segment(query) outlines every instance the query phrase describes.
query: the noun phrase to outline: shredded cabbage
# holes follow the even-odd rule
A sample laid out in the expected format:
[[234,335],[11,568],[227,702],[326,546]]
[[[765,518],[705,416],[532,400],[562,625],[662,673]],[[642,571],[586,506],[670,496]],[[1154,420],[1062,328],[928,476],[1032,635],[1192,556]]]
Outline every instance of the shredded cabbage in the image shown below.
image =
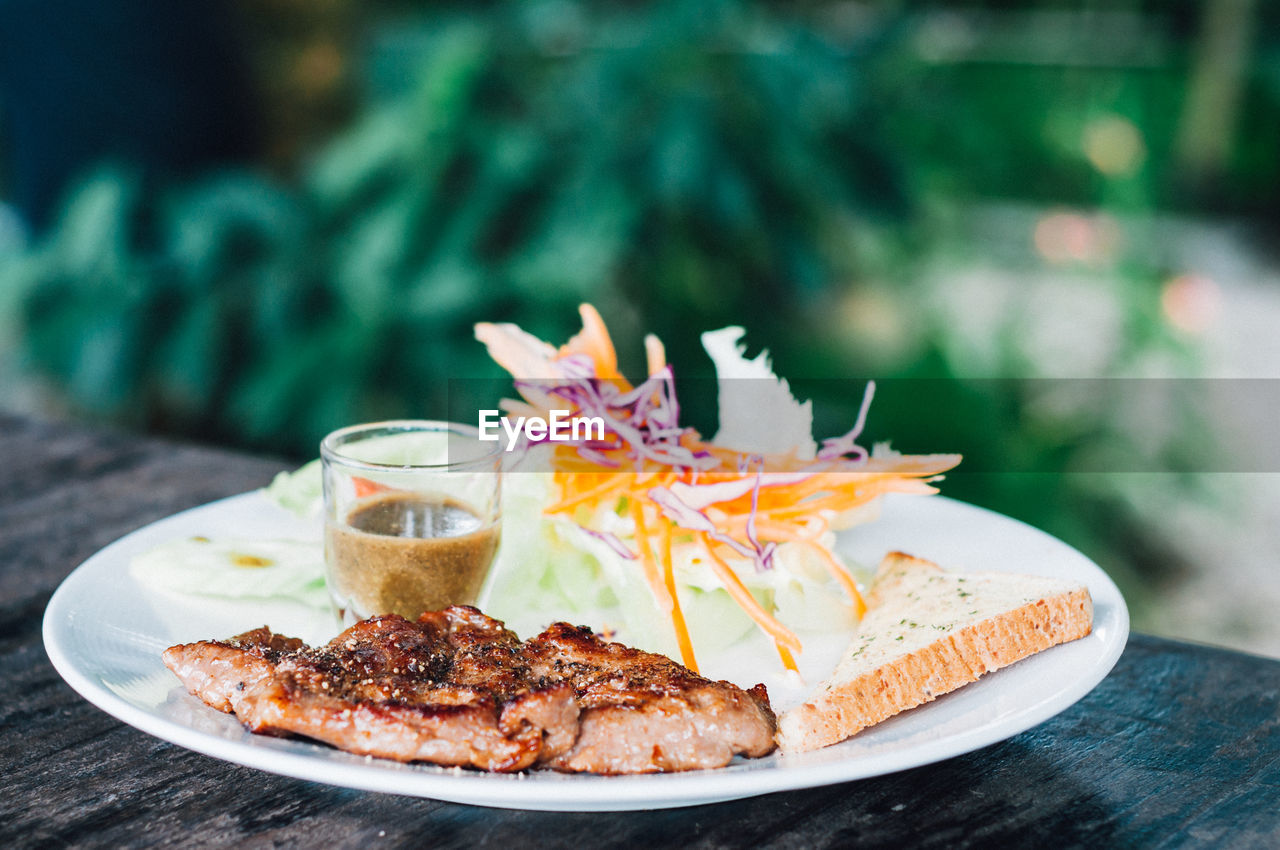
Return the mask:
[[317,458],[295,471],[283,471],[277,474],[265,490],[265,494],[279,506],[301,518],[320,515],[323,504],[321,460]]

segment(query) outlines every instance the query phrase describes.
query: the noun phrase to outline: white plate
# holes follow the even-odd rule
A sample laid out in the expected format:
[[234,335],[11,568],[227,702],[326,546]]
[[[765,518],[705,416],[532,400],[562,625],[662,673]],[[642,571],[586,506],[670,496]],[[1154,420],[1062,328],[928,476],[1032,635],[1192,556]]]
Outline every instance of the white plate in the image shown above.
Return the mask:
[[[687,806],[866,778],[940,761],[1009,738],[1063,711],[1094,688],[1114,666],[1128,638],[1128,612],[1118,589],[1094,563],[1061,541],[1011,518],[940,497],[888,497],[880,520],[842,534],[840,550],[862,563],[874,564],[889,550],[901,549],[959,571],[1009,571],[1073,579],[1088,585],[1095,605],[1092,635],[1036,655],[917,709],[898,716],[833,747],[811,753],[737,761],[723,769],[676,774],[610,777],[542,772],[502,775],[368,759],[307,742],[250,735],[231,716],[211,710],[180,688],[159,657],[163,648],[176,643],[232,635],[264,623],[264,610],[245,605],[200,604],[148,590],[131,579],[127,567],[133,554],[181,536],[277,537],[291,532],[290,519],[256,491],[193,509],[140,529],[101,550],[73,572],[53,595],[44,618],[44,644],[55,667],[73,688],[100,708],[140,730],[210,756],[280,774],[340,786],[496,807],[569,811],[624,810]],[[271,608],[271,626],[308,637],[305,613]],[[748,686],[764,677],[749,668],[730,678]]]

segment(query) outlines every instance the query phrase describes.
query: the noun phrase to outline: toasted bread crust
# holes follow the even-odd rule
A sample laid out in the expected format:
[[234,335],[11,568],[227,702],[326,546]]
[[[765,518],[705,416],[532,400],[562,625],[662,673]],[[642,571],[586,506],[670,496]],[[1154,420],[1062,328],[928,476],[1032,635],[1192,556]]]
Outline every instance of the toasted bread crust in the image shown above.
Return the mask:
[[[1080,587],[1049,596],[959,628],[924,647],[835,686],[779,717],[778,745],[784,753],[806,752],[833,744],[905,710],[919,706],[991,672],[1053,646],[1089,635],[1092,622],[1092,600],[1086,588]],[[904,567],[938,572],[937,565],[894,552],[881,564],[871,594],[873,605],[893,596],[892,578],[885,587],[878,584],[878,579],[888,578],[890,569]]]

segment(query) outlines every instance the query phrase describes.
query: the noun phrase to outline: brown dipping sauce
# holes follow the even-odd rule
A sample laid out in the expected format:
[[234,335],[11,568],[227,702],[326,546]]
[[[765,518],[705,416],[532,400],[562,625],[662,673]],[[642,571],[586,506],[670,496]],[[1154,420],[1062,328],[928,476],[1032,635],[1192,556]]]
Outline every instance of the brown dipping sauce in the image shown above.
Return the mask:
[[326,556],[336,583],[336,597],[350,601],[360,617],[395,613],[415,620],[423,611],[438,610],[452,604],[475,604],[500,538],[497,524],[487,525],[465,505],[450,499],[409,493],[383,495],[360,504],[348,515],[345,526],[326,522]]

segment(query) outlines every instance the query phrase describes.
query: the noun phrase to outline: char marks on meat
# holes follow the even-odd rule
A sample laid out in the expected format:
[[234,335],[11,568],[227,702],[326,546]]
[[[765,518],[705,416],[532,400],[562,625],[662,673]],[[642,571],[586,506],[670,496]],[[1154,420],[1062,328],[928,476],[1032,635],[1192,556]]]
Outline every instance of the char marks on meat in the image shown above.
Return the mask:
[[163,653],[165,662],[191,692],[213,708],[234,713],[244,726],[255,733],[303,735],[356,754],[511,772],[539,765],[566,771],[630,773],[721,767],[739,753],[756,757],[772,751],[775,722],[763,685],[746,692],[729,683],[706,680],[666,657],[599,640],[587,629],[559,623],[524,644],[500,622],[468,606],[453,606],[442,611],[424,613],[416,623],[391,614],[359,622],[322,647],[312,648],[263,627],[225,641],[203,641],[171,647]]
[[314,649],[261,628],[224,642],[206,641],[170,647],[163,660],[194,694],[214,708],[232,712],[252,732],[302,735],[357,754],[500,771],[518,770],[566,751],[576,737],[578,709],[571,687],[560,683],[532,684],[519,655],[520,640],[500,623],[468,607],[428,613],[415,623],[391,614],[359,622],[325,645]]
[[563,770],[618,774],[682,770],[724,766],[739,752],[753,758],[774,750],[775,719],[763,684],[745,691],[729,683],[707,680],[667,657],[600,640],[587,628],[557,623],[524,645],[524,655],[539,682],[566,682],[572,685],[581,712],[578,736],[572,747],[548,760],[551,767]]

